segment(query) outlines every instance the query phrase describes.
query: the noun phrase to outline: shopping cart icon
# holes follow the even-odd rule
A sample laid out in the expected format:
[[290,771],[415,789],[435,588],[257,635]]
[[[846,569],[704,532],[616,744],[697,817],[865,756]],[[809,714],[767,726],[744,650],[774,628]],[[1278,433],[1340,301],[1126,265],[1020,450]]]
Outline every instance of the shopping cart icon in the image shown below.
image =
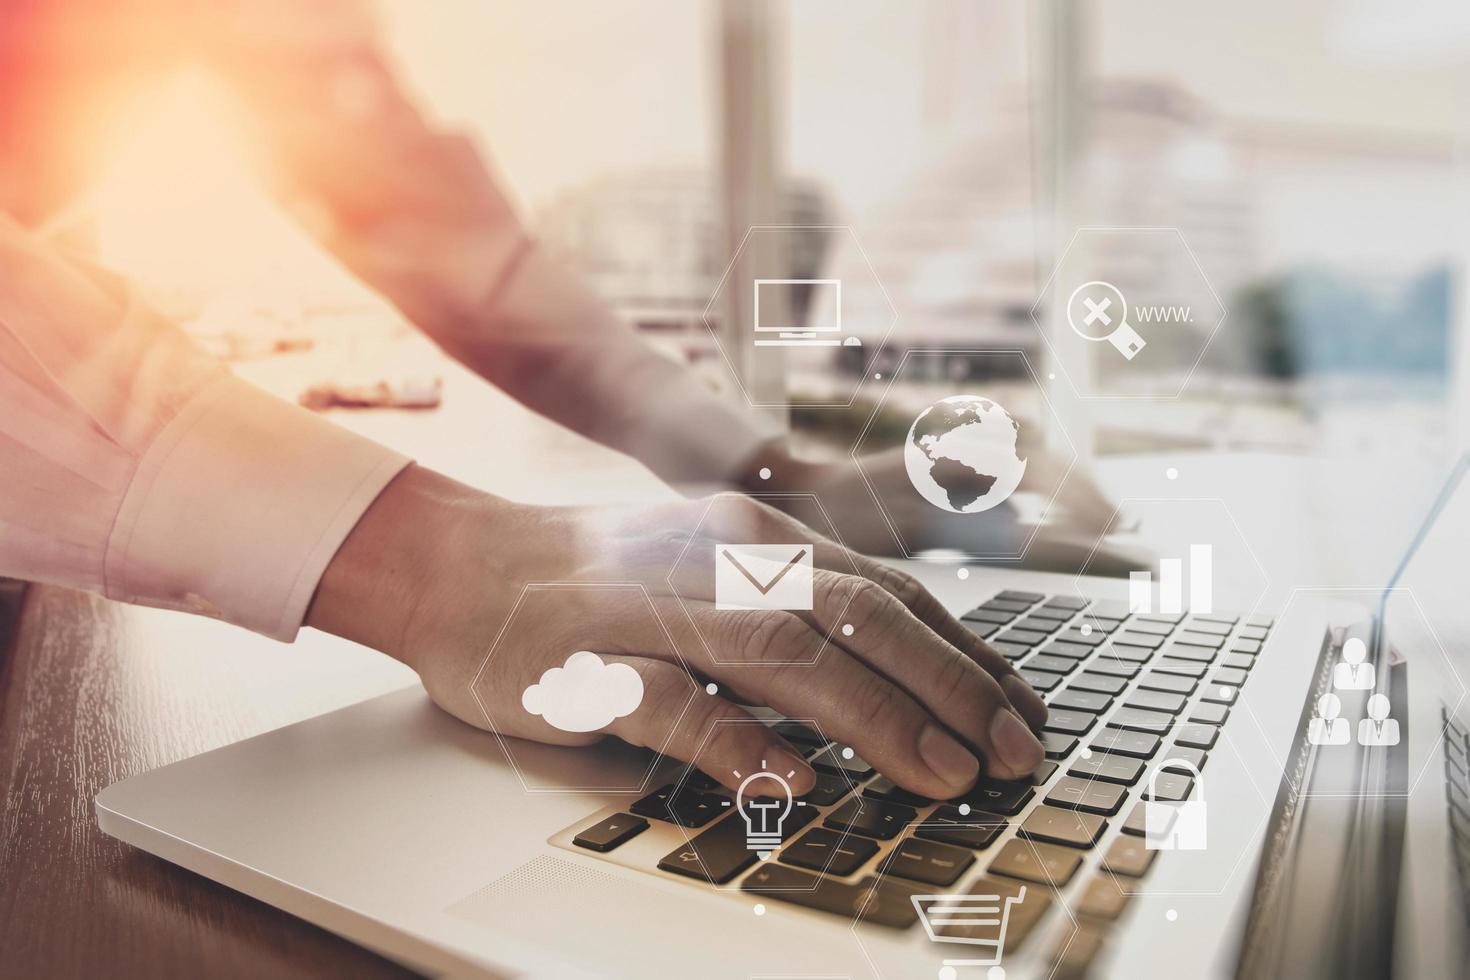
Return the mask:
[[976,952],[987,951],[985,958],[944,959],[941,977],[953,977],[955,967],[994,967],[999,965],[1005,949],[1005,937],[1012,907],[1024,902],[1027,888],[1023,885],[1015,895],[984,893],[957,895],[912,895],[911,899],[929,938],[933,942],[962,944],[977,947]]

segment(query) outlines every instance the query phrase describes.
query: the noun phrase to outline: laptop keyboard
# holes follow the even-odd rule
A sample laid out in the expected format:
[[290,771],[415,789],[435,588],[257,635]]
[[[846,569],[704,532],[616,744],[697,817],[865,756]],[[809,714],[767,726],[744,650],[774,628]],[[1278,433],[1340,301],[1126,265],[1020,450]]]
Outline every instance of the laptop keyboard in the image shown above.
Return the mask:
[[936,802],[910,793],[876,772],[864,760],[795,721],[774,721],[773,727],[806,755],[818,774],[817,785],[784,821],[781,845],[763,862],[746,844],[743,820],[728,807],[729,792],[698,770],[577,831],[573,844],[606,856],[651,827],[677,825],[689,833],[649,871],[677,877],[699,887],[729,889],[895,929],[909,929],[919,921],[911,895],[942,891],[1014,895],[1024,883],[1034,886],[1009,918],[1005,952],[1020,948],[1050,910],[1048,886],[1063,888],[1083,880],[1070,904],[1080,926],[1051,958],[1068,975],[1084,975],[1130,900],[1115,877],[1143,879],[1159,855],[1144,846],[1146,799],[1181,802],[1192,797],[1195,779],[1183,766],[1150,776],[1156,760],[1184,760],[1203,770],[1273,624],[1271,617],[1241,618],[1227,614],[1130,614],[1126,603],[1006,590],[965,614],[961,621],[1005,656],[1048,702],[1050,715],[1042,735],[1046,759],[1029,781],[982,779],[962,798]]

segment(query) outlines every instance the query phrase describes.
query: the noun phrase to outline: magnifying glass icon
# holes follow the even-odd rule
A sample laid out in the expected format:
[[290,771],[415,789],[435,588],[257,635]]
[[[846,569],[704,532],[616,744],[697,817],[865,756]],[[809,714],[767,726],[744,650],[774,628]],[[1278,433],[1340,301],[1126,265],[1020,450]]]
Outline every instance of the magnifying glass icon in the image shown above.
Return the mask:
[[1126,321],[1127,306],[1124,296],[1117,287],[1107,281],[1093,280],[1076,288],[1069,299],[1067,307],[1067,319],[1074,332],[1085,340],[1093,342],[1107,341],[1128,360],[1132,360],[1146,345],[1145,341]]

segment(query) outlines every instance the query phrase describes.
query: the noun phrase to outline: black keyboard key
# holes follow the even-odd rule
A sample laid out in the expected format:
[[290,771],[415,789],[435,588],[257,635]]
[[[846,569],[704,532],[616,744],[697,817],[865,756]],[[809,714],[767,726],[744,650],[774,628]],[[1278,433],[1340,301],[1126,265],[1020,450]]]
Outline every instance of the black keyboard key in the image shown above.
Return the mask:
[[1131,694],[1124,703],[1128,707],[1176,714],[1183,710],[1187,702],[1186,697],[1180,694],[1139,688]]
[[955,804],[966,803],[973,809],[995,814],[1012,815],[1018,814],[1034,796],[1034,787],[1027,781],[1013,781],[981,777],[970,791],[950,802]]
[[1018,834],[1032,841],[1046,842],[1077,848],[1091,848],[1106,830],[1106,821],[1097,816],[1085,812],[1043,805],[1032,811],[1018,829]]
[[1167,768],[1151,776],[1144,793],[1144,798],[1166,802],[1182,802],[1188,799],[1193,789],[1194,781],[1190,775]]
[[1070,764],[1068,772],[1074,776],[1131,786],[1135,784],[1145,769],[1143,761],[1125,756],[1101,752],[1095,752],[1086,757],[1079,757]]
[[844,747],[835,745],[812,761],[813,767],[820,771],[840,775],[844,773],[854,781],[861,781],[871,776],[875,772],[874,768],[859,756],[853,754],[849,757],[845,754],[849,751]]
[[1017,590],[1005,590],[997,594],[994,599],[999,600],[1023,603],[1029,606],[1047,598],[1046,594]]
[[1124,678],[1131,678],[1137,674],[1140,668],[1136,664],[1109,657],[1105,654],[1087,665],[1087,671],[1096,674]]
[[1034,786],[1039,786],[1047,782],[1056,771],[1058,767],[1057,763],[1050,761],[1042,761],[1028,780]]
[[[1148,809],[1146,803],[1138,803],[1132,809],[1122,828],[1123,833],[1140,837],[1147,837],[1147,815]],[[1170,807],[1159,829],[1160,834],[1167,833],[1175,818],[1174,810]]]
[[1074,611],[1084,609],[1090,604],[1091,600],[1073,596],[1055,596],[1046,600],[1043,606]]
[[1178,675],[1150,671],[1139,680],[1139,687],[1148,690],[1168,692],[1183,695],[1192,694],[1197,685],[1197,681],[1192,678]]
[[933,801],[897,786],[892,780],[885,776],[880,776],[862,790],[864,797],[888,801],[912,807],[922,807],[930,805]]
[[1102,659],[1113,662],[1124,662],[1132,664],[1145,664],[1154,657],[1154,651],[1142,647],[1113,645],[1103,650],[1101,654]]
[[1243,686],[1247,678],[1247,671],[1236,668],[1221,667],[1217,669],[1211,679],[1211,684],[1238,687]]
[[1082,690],[1072,687],[1057,694],[1048,705],[1054,708],[1060,708],[1081,711],[1095,714],[1104,712],[1111,704],[1114,699],[1104,694]]
[[910,898],[911,890],[888,880],[879,880],[871,876],[855,884],[851,884],[771,862],[766,862],[741,881],[741,891],[834,914],[850,922],[859,911],[863,922],[899,929],[909,928],[917,921],[917,913]]
[[1246,624],[1250,626],[1262,627],[1268,629],[1274,625],[1274,617],[1269,615],[1255,615],[1246,620]]
[[1023,667],[1018,670],[1019,675],[1029,683],[1037,692],[1046,693],[1058,686],[1063,681],[1063,675],[1042,671],[1036,671]]
[[1028,655],[1032,649],[1031,645],[1004,642],[998,639],[990,644],[998,652],[1008,660],[1013,662],[1021,659]]
[[1252,656],[1240,653],[1231,653],[1224,656],[1220,662],[1222,667],[1245,670],[1250,670],[1254,665],[1256,659]]
[[727,801],[718,796],[683,787],[677,795],[671,797],[674,788],[672,784],[664,786],[634,803],[630,808],[631,812],[639,816],[675,823],[688,828],[701,827],[725,812],[724,805]]
[[1161,672],[1190,677],[1197,679],[1203,676],[1208,668],[1206,664],[1164,656],[1152,664],[1154,670]]
[[731,817],[703,831],[687,843],[676,848],[658,862],[658,869],[717,884],[725,884],[758,860],[757,853],[747,846],[744,821],[736,817]]
[[1165,713],[1126,707],[1121,707],[1110,716],[1107,722],[1108,727],[1142,732],[1157,733],[1167,732],[1173,723],[1173,718]]
[[1184,618],[1182,614],[1175,614],[1158,612],[1154,613],[1141,614],[1137,618],[1142,620],[1174,624],[1180,623]]
[[846,796],[853,789],[851,781],[839,775],[817,771],[813,789],[798,799],[814,806],[829,806]]
[[969,631],[982,639],[987,639],[995,634],[1001,628],[997,625],[970,620],[962,620],[962,625],[969,629]]
[[1207,750],[1212,748],[1219,735],[1219,728],[1206,724],[1191,724],[1180,725],[1175,734],[1175,744],[1184,747],[1198,748]]
[[852,799],[827,816],[824,826],[840,831],[845,831],[882,840],[890,840],[897,836],[917,815],[914,808],[882,801]]
[[1078,661],[1069,658],[1039,653],[1027,660],[1025,666],[1028,670],[1049,672],[1064,675],[1076,669],[1078,665]]
[[[994,963],[1002,955],[1011,955],[1020,949],[1037,924],[1045,917],[1054,897],[1049,889],[1024,886],[1020,882],[1005,878],[987,876],[974,883],[969,892],[978,907],[989,912],[963,923],[948,921],[935,921],[935,935],[950,944],[965,943],[969,945],[947,945],[948,950],[972,950],[978,953],[983,949]],[[1006,906],[1010,909],[1006,919],[1004,946],[1000,947],[1000,918],[993,913]],[[985,976],[985,971],[963,971],[960,976],[973,972],[975,976]],[[1004,905],[1008,898],[1014,901],[1008,906]],[[1027,888],[1023,899],[1021,895],[1022,887]]]
[[1137,878],[1143,876],[1149,869],[1159,851],[1147,849],[1145,841],[1125,835],[1116,838],[1105,853],[1102,865],[1103,869],[1114,874]]
[[1085,734],[1093,728],[1097,720],[1096,716],[1088,713],[1063,709],[1049,709],[1048,717],[1044,726],[1044,730],[1063,734],[1080,735]]
[[1067,757],[1076,747],[1079,741],[1076,737],[1060,733],[1048,732],[1043,732],[1040,737],[1044,748],[1046,757],[1050,759],[1061,759]]
[[895,847],[879,866],[879,872],[937,886],[952,885],[975,860],[969,850],[928,840],[909,838]]
[[1146,733],[1107,728],[1094,737],[1089,744],[1092,750],[1142,759],[1150,759],[1156,752],[1161,742],[1160,738],[1156,735]]
[[1127,601],[1105,600],[1094,603],[1089,610],[1092,615],[1105,618],[1122,620],[1127,618],[1132,614]]
[[1075,610],[1066,609],[1055,607],[1049,604],[1030,609],[1027,614],[1028,618],[1042,619],[1057,623],[1065,622],[1075,615]]
[[1191,708],[1188,717],[1188,721],[1216,725],[1222,725],[1229,715],[1229,708],[1225,705],[1204,701]]
[[1071,680],[1069,689],[1095,692],[1110,695],[1115,695],[1121,692],[1127,685],[1126,679],[1095,673],[1089,669]]
[[1214,612],[1208,613],[1201,613],[1193,615],[1193,620],[1197,621],[1212,622],[1228,624],[1233,624],[1237,622],[1240,617],[1228,613]]
[[1047,634],[1054,631],[1060,627],[1059,621],[1030,615],[1014,624],[1014,629]]
[[1175,635],[1175,640],[1179,643],[1205,647],[1218,650],[1224,645],[1224,639],[1220,636],[1196,632],[1187,629]]
[[1196,769],[1203,771],[1208,755],[1201,749],[1172,746],[1168,753],[1168,760],[1161,763],[1160,767],[1164,769],[1185,772],[1190,771],[1181,766],[1171,766],[1170,761],[1177,760],[1192,764]]
[[783,849],[778,859],[784,863],[840,877],[847,877],[853,874],[878,852],[880,846],[870,839],[854,835],[845,835],[820,827],[810,830]]
[[[1059,888],[1065,885],[1074,875],[1082,862],[1082,855],[1078,852],[1044,843],[1030,843],[1020,840],[1012,840],[1003,847],[987,869],[990,874],[1002,875]],[[1068,812],[1070,816],[1078,817],[1085,816]],[[1029,889],[1026,897],[1029,902],[1031,894]]]
[[1113,783],[1080,778],[1073,776],[1065,776],[1045,796],[1045,803],[1054,806],[1079,810],[1089,813],[1110,816],[1118,812],[1127,793],[1127,788]]
[[1148,634],[1156,636],[1166,636],[1173,631],[1174,627],[1171,623],[1142,619],[1136,619],[1129,623],[1129,630],[1132,632]]
[[1223,637],[1229,635],[1233,627],[1231,622],[1212,619],[1206,619],[1198,616],[1192,618],[1184,624],[1184,629],[1188,631],[1213,635]]
[[641,833],[649,827],[648,821],[639,817],[624,813],[617,813],[582,831],[574,837],[573,843],[577,846],[600,852],[609,852]]
[[1114,644],[1135,647],[1139,647],[1149,650],[1155,650],[1164,644],[1164,639],[1156,635],[1125,630],[1113,638]]
[[981,604],[977,609],[981,610],[1005,612],[1019,614],[1023,613],[1029,608],[1030,603],[1008,601],[997,598]]
[[995,636],[996,643],[1008,643],[1020,646],[1033,647],[1046,641],[1047,633],[1012,628]]
[[1079,644],[1056,641],[1043,648],[1039,652],[1045,654],[1079,660],[1090,656],[1093,651],[1092,647]]
[[1217,655],[1217,651],[1210,648],[1181,643],[1172,643],[1165,652],[1168,656],[1182,660],[1205,664],[1213,662]]
[[1130,896],[1112,876],[1105,873],[1095,875],[1083,890],[1075,909],[1078,914],[1096,919],[1107,921],[1116,919],[1126,906]]
[[1095,647],[1102,644],[1107,638],[1107,634],[1098,631],[1090,630],[1085,633],[1078,627],[1073,626],[1056,636],[1059,641],[1078,644],[1091,647]]
[[982,622],[994,625],[1004,625],[1016,619],[1020,614],[1019,612],[990,609],[981,607],[964,614],[962,619],[966,621]]
[[793,721],[783,721],[772,726],[774,731],[793,744],[806,747],[822,746],[827,744],[828,740],[813,729],[803,724]]
[[1238,638],[1247,640],[1260,641],[1265,639],[1267,635],[1267,629],[1257,626],[1243,626],[1238,633]]
[[923,823],[915,833],[916,837],[978,850],[991,846],[1007,826],[1007,822],[999,818],[993,823],[986,823],[984,814],[970,814],[959,818],[960,822],[936,821]]

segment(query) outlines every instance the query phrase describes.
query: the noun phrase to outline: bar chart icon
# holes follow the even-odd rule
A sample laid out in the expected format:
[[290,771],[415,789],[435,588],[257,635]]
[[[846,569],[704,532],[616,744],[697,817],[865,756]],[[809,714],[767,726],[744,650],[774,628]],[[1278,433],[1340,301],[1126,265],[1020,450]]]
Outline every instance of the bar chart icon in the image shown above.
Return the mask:
[[[1188,611],[1195,613],[1211,613],[1213,609],[1213,547],[1208,544],[1192,544],[1189,549],[1188,590]],[[1157,611],[1163,614],[1178,614],[1186,611],[1184,603],[1185,573],[1183,560],[1178,558],[1163,558],[1159,561]],[[1129,606],[1131,613],[1146,614],[1154,611],[1154,579],[1151,571],[1143,570],[1130,572],[1129,591]]]

